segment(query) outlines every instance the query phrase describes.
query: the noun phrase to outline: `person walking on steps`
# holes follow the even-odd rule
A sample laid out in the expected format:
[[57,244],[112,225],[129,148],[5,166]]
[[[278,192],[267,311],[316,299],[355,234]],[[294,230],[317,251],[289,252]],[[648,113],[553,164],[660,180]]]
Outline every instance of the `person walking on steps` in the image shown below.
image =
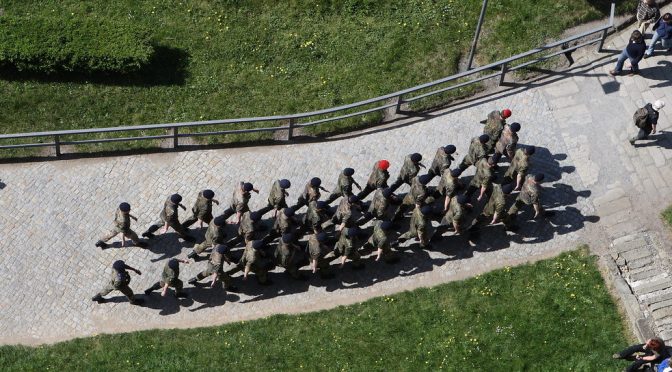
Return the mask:
[[656,100],[653,104],[647,103],[644,107],[637,109],[633,117],[634,119],[635,126],[639,128],[637,135],[629,140],[630,144],[634,145],[636,141],[646,139],[651,134],[655,134],[659,116],[659,112],[666,104],[660,100]]

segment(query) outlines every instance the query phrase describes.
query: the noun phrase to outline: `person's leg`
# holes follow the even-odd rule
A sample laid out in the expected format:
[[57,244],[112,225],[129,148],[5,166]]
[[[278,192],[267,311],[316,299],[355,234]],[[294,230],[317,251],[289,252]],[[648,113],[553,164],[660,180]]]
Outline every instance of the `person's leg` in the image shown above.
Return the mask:
[[184,221],[183,221],[182,225],[184,228],[188,228],[196,222],[198,221],[198,218],[192,209],[192,213],[191,216]]
[[636,360],[628,366],[625,370],[627,372],[635,372],[639,370],[642,365],[649,363],[649,362],[641,360]]
[[662,39],[661,42],[661,46],[664,48],[670,50],[668,49],[672,48],[672,39]]
[[147,288],[144,292],[147,296],[148,295],[152,292],[161,288],[161,283],[157,281],[151,287]]
[[656,32],[654,32],[650,43],[648,48],[645,53],[645,56],[650,56],[652,55],[654,51],[655,45],[660,38],[660,35]]
[[624,49],[619,56],[614,70],[610,72],[613,76],[613,74],[618,74],[622,72],[623,66],[625,61],[628,57],[627,51],[628,50]]

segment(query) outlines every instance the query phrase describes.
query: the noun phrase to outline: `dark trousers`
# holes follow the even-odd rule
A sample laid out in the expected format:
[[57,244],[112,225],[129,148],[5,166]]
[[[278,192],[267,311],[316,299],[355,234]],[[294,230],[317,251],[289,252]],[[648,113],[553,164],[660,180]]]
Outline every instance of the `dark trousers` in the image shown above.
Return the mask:
[[642,353],[639,355],[645,356],[649,356],[654,354],[649,350],[643,350],[644,344],[636,344],[628,347],[618,353],[622,358],[633,362],[626,369],[627,372],[633,372],[638,370],[641,366],[651,362],[640,360],[635,360],[635,353]]
[[369,194],[375,190],[375,187],[371,186],[368,184],[366,184],[364,188],[357,194],[357,197],[361,200],[362,200],[368,196]]
[[226,209],[220,216],[224,217],[225,220],[234,215],[235,214],[235,210],[229,207],[229,208]]
[[632,143],[633,142],[637,140],[642,140],[647,138],[650,134],[652,130],[652,128],[639,128],[639,130],[636,136],[631,139]]

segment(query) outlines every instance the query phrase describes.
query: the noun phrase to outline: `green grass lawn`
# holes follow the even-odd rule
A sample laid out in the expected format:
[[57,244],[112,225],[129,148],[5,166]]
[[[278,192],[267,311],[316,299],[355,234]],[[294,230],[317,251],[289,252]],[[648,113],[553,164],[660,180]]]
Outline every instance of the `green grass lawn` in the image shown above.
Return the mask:
[[554,371],[593,371],[616,370],[625,366],[623,362],[611,360],[611,354],[627,344],[622,321],[598,271],[595,260],[585,248],[534,264],[499,270],[467,280],[370,300],[364,303],[317,312],[292,316],[280,315],[254,321],[229,324],[223,326],[185,330],[160,330],[78,339],[49,346],[35,348],[8,346],[0,347],[0,366],[5,370],[105,370],[127,368],[146,370],[176,370],[222,368],[229,370],[399,370],[508,371],[531,370]]
[[[377,96],[456,73],[458,60],[467,53],[480,9],[481,0],[389,0],[291,0],[287,1],[245,0],[193,1],[157,0],[84,1],[74,0],[9,0],[2,3],[4,13],[23,16],[38,15],[61,17],[124,17],[147,25],[152,31],[157,54],[150,65],[140,73],[128,77],[63,75],[42,76],[0,70],[0,132],[6,133],[191,121],[295,113],[331,107]],[[546,38],[556,36],[569,26],[606,15],[609,1],[569,0],[499,0],[490,4],[479,52],[481,63],[512,55],[542,44]],[[380,115],[373,115],[366,120],[350,120],[346,123],[310,129],[310,133],[345,130],[380,119]],[[237,141],[245,138],[230,136],[208,142]],[[271,134],[257,134],[253,138],[270,138]],[[128,143],[113,145],[125,149]]]
[[671,206],[667,208],[662,212],[662,217],[665,222],[670,226],[672,226],[672,206]]

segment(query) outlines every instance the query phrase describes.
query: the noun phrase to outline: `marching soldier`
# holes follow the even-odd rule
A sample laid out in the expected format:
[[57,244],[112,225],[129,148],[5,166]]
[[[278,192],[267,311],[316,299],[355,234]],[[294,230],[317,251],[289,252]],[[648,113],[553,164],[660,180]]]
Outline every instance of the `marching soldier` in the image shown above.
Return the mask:
[[491,186],[490,196],[482,212],[482,216],[486,218],[489,224],[493,225],[501,221],[508,230],[510,227],[510,222],[507,211],[505,210],[506,202],[506,196],[512,192],[513,188],[513,184],[500,185],[500,184],[493,183]]
[[517,149],[513,158],[504,176],[505,182],[515,181],[516,186],[514,190],[517,191],[522,187],[522,182],[527,174],[529,167],[530,158],[535,152],[535,146],[529,146],[522,149]]
[[392,222],[388,221],[377,221],[374,226],[374,229],[372,235],[364,245],[363,248],[372,248],[376,250],[376,257],[375,261],[379,261],[382,257],[385,262],[390,263],[396,259],[391,250],[390,237],[392,226]]
[[402,202],[404,205],[409,206],[415,205],[416,206],[421,206],[425,204],[429,204],[433,203],[434,199],[430,194],[426,185],[430,182],[432,178],[429,174],[425,174],[414,177],[411,183],[411,187],[409,192],[404,198]]
[[507,109],[500,112],[498,111],[493,111],[489,114],[484,127],[483,133],[489,136],[489,140],[485,145],[486,153],[490,153],[494,148],[496,143],[499,139],[505,124],[505,119],[511,116],[511,110]]
[[193,259],[199,254],[203,252],[205,249],[213,247],[218,244],[223,244],[226,236],[224,229],[226,221],[222,216],[217,216],[213,221],[208,227],[205,234],[205,241],[194,246],[193,251],[188,254],[187,258]]
[[449,207],[444,216],[441,222],[441,225],[454,228],[455,234],[462,234],[463,230],[462,229],[464,221],[466,217],[466,208],[470,208],[472,206],[468,202],[468,198],[465,194],[461,194],[456,197],[452,198]]
[[364,200],[371,192],[379,188],[388,188],[387,181],[390,176],[388,171],[387,171],[390,165],[389,161],[385,160],[379,160],[374,166],[372,171],[366,184],[363,190],[357,195],[360,200]]
[[141,275],[140,271],[125,264],[125,262],[121,260],[116,260],[112,266],[113,270],[111,280],[101,291],[92,298],[92,300],[101,303],[106,302],[105,296],[114,290],[118,290],[124,294],[132,305],[142,304],[143,300],[135,297],[133,291],[130,289],[129,284],[131,280],[128,270],[134,271],[137,275]]
[[262,215],[266,213],[271,210],[275,210],[274,217],[276,219],[278,211],[287,208],[286,197],[290,195],[288,193],[286,190],[291,187],[290,181],[286,179],[281,179],[273,182],[269,195],[268,200],[268,205],[260,210],[259,211]]
[[152,239],[154,237],[154,233],[163,226],[162,234],[167,232],[169,227],[173,228],[180,237],[186,241],[194,242],[195,238],[189,234],[187,230],[179,223],[178,212],[178,207],[186,210],[185,206],[181,204],[182,198],[179,194],[173,194],[165,201],[164,206],[160,213],[160,220],[151,225],[141,236]]
[[326,244],[328,240],[328,235],[324,232],[318,232],[310,235],[308,239],[308,251],[311,269],[313,274],[316,273],[319,267],[321,276],[327,276],[331,274],[329,267],[329,260],[324,258],[332,251]]
[[122,248],[126,243],[126,237],[130,238],[134,245],[144,248],[148,246],[147,242],[140,241],[137,235],[130,227],[130,219],[137,221],[136,217],[130,214],[131,205],[123,201],[119,206],[115,214],[114,227],[109,233],[96,242],[95,246],[105,249],[110,246],[106,242],[118,235],[120,233],[122,233]]
[[329,204],[336,200],[339,197],[348,197],[351,195],[353,195],[352,190],[353,185],[357,187],[361,192],[362,190],[360,186],[352,177],[355,172],[353,168],[345,168],[339,175],[337,182],[337,186],[335,190],[329,197],[326,202]]
[[161,294],[162,298],[166,296],[168,288],[172,286],[175,290],[175,296],[179,298],[189,297],[183,290],[183,283],[179,278],[179,264],[182,263],[189,264],[191,261],[175,258],[171,258],[164,267],[160,281],[158,281],[149,288],[144,291],[145,295],[150,295],[154,290],[162,289]]
[[459,180],[462,171],[458,168],[451,170],[447,169],[443,171],[442,177],[437,188],[439,194],[445,197],[443,209],[445,211],[447,211],[452,198],[458,193],[456,192],[464,188]]
[[330,192],[321,186],[321,179],[317,177],[314,177],[306,184],[302,193],[298,198],[296,205],[291,208],[297,211],[302,207],[309,204],[312,201],[318,201],[321,195],[320,190],[327,192]]
[[474,137],[471,141],[467,155],[463,159],[458,168],[462,171],[466,170],[470,166],[475,165],[480,159],[487,156],[487,151],[486,144],[490,141],[490,137],[486,134],[484,134],[478,137]]
[[244,252],[237,266],[228,272],[231,273],[243,270],[243,279],[246,280],[250,272],[252,272],[256,275],[258,283],[264,285],[272,284],[269,279],[268,281],[267,274],[270,266],[269,259],[264,249],[267,243],[263,240],[252,240],[246,243]]
[[213,250],[210,256],[205,270],[200,273],[195,277],[189,280],[188,284],[193,285],[202,280],[211,276],[210,287],[213,288],[219,279],[224,283],[224,289],[231,292],[235,292],[239,289],[231,284],[231,278],[228,272],[223,271],[223,263],[226,262],[230,264],[231,262],[229,258],[226,254],[228,249],[225,245],[219,244]]
[[442,147],[439,147],[436,152],[435,156],[427,173],[429,175],[433,178],[433,177],[441,175],[445,169],[448,169],[454,160],[453,155],[456,151],[456,147],[453,144]]
[[360,209],[360,201],[355,195],[351,195],[349,198],[341,200],[336,211],[332,220],[336,224],[340,224],[337,226],[337,230],[341,230],[345,227],[350,227],[355,225],[355,218],[353,215],[353,209]]
[[486,191],[492,183],[493,177],[492,168],[496,165],[499,160],[499,156],[496,154],[487,159],[484,158],[479,160],[476,167],[476,172],[469,185],[466,194],[470,198],[474,191],[481,189],[477,200],[481,201]]
[[290,208],[285,208],[281,214],[276,218],[273,228],[273,237],[280,236],[290,233],[296,233],[299,225],[300,224],[296,221],[294,209]]
[[303,226],[301,231],[312,231],[312,233],[317,234],[323,230],[323,224],[331,219],[331,218],[328,212],[330,206],[324,201],[311,201],[308,206],[308,209],[303,219]]
[[240,182],[235,188],[232,197],[230,207],[225,210],[222,215],[225,219],[225,220],[232,216],[235,212],[236,216],[236,224],[239,224],[241,221],[242,214],[250,210],[248,204],[251,197],[251,191],[259,194],[259,190],[255,188],[252,183],[244,182]]
[[504,129],[501,136],[497,142],[495,146],[495,154],[504,155],[510,160],[513,159],[518,141],[518,137],[517,133],[521,127],[519,123],[515,122],[514,123],[505,125]]
[[420,167],[427,168],[421,163],[422,155],[418,153],[414,153],[406,156],[398,177],[396,181],[389,187],[394,191],[404,183],[408,184],[410,186],[413,178],[419,173]]
[[348,227],[342,230],[333,251],[335,258],[340,258],[340,265],[341,269],[345,265],[346,259],[350,258],[353,262],[353,269],[359,269],[364,267],[363,263],[361,261],[361,255],[359,252],[359,246],[361,243],[359,239],[362,230],[355,226],[353,227]]
[[535,212],[533,219],[535,219],[544,214],[544,211],[539,200],[540,190],[539,186],[544,179],[544,174],[537,174],[535,175],[528,175],[515,202],[508,211],[509,216],[513,221],[517,216],[518,210],[525,205],[532,205]]
[[421,207],[416,207],[414,210],[410,220],[410,226],[408,231],[400,236],[398,240],[400,243],[412,238],[416,238],[420,243],[420,247],[424,248],[428,246],[433,234],[430,216],[433,210],[431,206],[427,205]]
[[212,212],[212,203],[219,205],[219,201],[214,199],[213,200],[215,193],[211,190],[207,189],[200,192],[194,205],[192,208],[192,216],[185,220],[182,224],[184,228],[187,228],[197,221],[200,221],[200,228],[204,227],[203,226],[203,222],[210,224],[213,217]]
[[300,274],[299,270],[304,259],[301,248],[295,243],[295,234],[288,233],[283,235],[280,240],[276,249],[275,254],[277,265],[283,267],[290,276],[295,279],[303,279],[304,277]]

